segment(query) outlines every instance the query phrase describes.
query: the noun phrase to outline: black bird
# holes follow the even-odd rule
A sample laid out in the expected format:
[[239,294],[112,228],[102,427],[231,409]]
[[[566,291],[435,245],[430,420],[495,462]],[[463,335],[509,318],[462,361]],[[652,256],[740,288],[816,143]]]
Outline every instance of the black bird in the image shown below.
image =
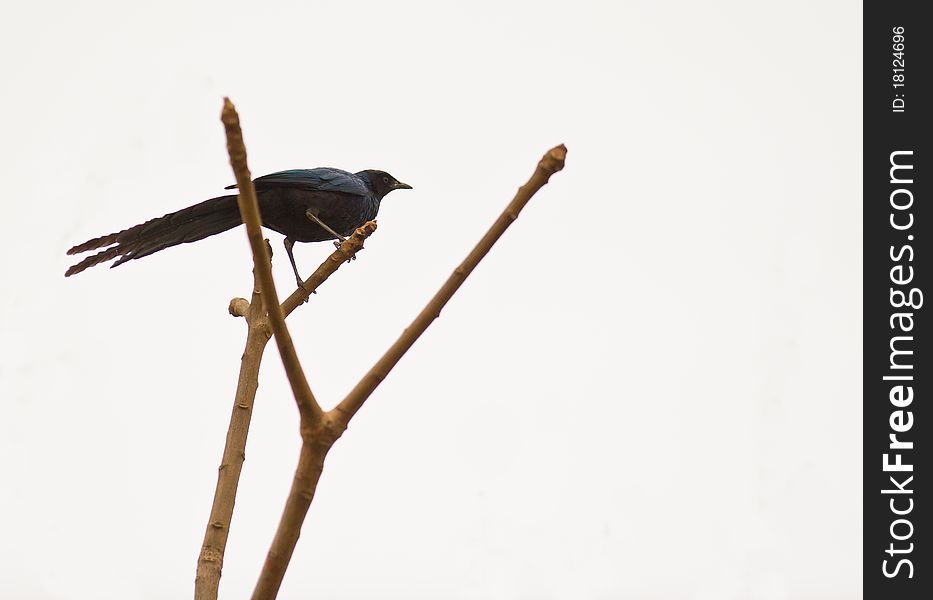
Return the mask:
[[[336,168],[314,168],[282,171],[254,179],[263,226],[285,235],[285,246],[299,286],[303,285],[291,250],[295,242],[314,242],[338,239],[337,245],[357,228],[376,217],[383,197],[395,189],[412,189],[384,171],[366,170],[354,174]],[[70,267],[65,273],[66,277],[108,260],[118,258],[111,268],[175,245],[197,241],[233,228],[242,223],[235,195],[217,197],[115,233],[92,239],[69,249],[68,255],[99,249],[103,250]],[[224,189],[235,189],[235,184]]]

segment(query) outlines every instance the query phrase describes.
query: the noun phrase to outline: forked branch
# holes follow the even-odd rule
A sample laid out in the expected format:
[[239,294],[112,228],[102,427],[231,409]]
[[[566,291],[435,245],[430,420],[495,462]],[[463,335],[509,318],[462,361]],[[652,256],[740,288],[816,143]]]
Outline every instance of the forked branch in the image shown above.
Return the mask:
[[[250,422],[258,384],[259,368],[271,331],[260,293],[260,284],[254,268],[254,284],[251,302],[241,298],[234,298],[230,304],[231,315],[245,317],[248,328],[246,346],[242,356],[238,383],[210,515],[198,561],[195,589],[195,600],[217,600],[225,550],[231,525],[239,479],[243,466]],[[363,248],[363,241],[377,229],[373,220],[358,229],[316,269],[314,273],[282,304],[282,312],[286,317],[334,273],[341,265],[345,264]]]
[[563,168],[567,149],[561,145],[550,150],[541,160],[529,181],[519,189],[515,196],[492,226],[398,339],[339,404],[320,419],[306,419],[303,413],[301,427],[302,445],[298,466],[283,514],[253,594],[253,600],[268,600],[276,597],[300,534],[300,530],[314,495],[322,471],[325,456],[361,406],[426,329],[439,315],[446,304],[538,190],[546,184],[551,176]]
[[216,600],[238,483],[245,457],[245,450],[252,410],[258,384],[258,375],[263,353],[270,336],[274,334],[304,423],[317,422],[325,416],[316,401],[306,381],[283,319],[302,303],[343,264],[351,260],[362,247],[364,240],[376,230],[376,221],[366,223],[345,240],[283,304],[279,305],[271,273],[270,250],[261,233],[261,220],[248,166],[237,113],[231,102],[225,98],[222,119],[227,133],[228,149],[240,192],[238,200],[242,220],[245,224],[254,259],[254,281],[252,302],[237,297],[229,303],[231,315],[245,317],[248,327],[246,346],[243,354],[235,399],[209,520],[198,561],[195,591],[195,600]]

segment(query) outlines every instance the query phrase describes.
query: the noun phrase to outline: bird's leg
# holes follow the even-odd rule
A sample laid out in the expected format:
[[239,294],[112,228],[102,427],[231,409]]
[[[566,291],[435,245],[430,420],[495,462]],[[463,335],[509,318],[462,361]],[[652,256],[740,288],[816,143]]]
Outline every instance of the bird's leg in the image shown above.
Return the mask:
[[306,216],[320,226],[329,233],[335,236],[339,240],[334,242],[335,247],[339,248],[341,244],[345,241],[345,238],[332,229],[327,225],[309,208],[306,211]]
[[304,287],[304,283],[298,272],[296,262],[294,257],[293,252],[294,241],[287,237],[286,237],[284,241],[285,248],[295,275],[298,286],[302,288]]

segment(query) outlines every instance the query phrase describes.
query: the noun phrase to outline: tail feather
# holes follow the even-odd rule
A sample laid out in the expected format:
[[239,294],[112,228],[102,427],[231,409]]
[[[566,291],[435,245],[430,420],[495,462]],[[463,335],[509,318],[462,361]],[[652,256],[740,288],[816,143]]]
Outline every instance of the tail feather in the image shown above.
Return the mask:
[[111,247],[91,256],[87,257],[78,263],[72,266],[66,271],[65,276],[67,277],[80,272],[90,267],[112,259],[120,255],[120,251],[119,247]]
[[119,258],[111,267],[115,267],[129,260],[143,257],[172,246],[195,241],[220,233],[239,225],[241,221],[235,195],[214,198],[159,218],[153,219],[125,230],[96,238],[75,246],[68,251],[68,255],[104,248],[101,252],[86,258],[69,268],[65,273],[66,277],[80,272],[90,267],[112,259]]
[[72,255],[103,247],[108,246],[116,242],[117,238],[121,232],[107,235],[92,239],[71,248],[67,251],[67,255]]

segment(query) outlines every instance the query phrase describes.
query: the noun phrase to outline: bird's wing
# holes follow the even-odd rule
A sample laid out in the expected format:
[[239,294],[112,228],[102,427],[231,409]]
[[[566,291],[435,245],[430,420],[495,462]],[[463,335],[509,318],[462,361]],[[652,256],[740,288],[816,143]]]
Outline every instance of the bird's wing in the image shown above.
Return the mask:
[[[276,187],[289,187],[320,191],[326,191],[341,192],[361,196],[367,196],[371,194],[362,179],[351,173],[336,168],[317,168],[313,169],[297,169],[281,171],[260,177],[253,181],[258,192]],[[229,189],[237,188],[236,184],[224,188]]]

